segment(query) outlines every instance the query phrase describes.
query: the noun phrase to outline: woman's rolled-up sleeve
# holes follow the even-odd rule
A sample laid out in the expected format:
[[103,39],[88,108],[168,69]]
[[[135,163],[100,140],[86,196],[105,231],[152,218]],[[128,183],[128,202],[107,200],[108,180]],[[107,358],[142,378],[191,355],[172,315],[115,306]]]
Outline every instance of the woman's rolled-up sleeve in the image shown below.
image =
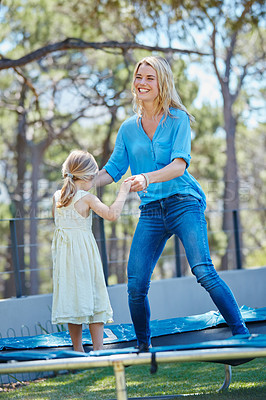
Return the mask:
[[124,142],[122,133],[123,127],[121,126],[118,133],[115,145],[115,147],[112,154],[110,158],[103,168],[104,169],[105,169],[115,182],[119,181],[121,178],[126,172],[129,166],[129,162],[127,150]]
[[186,113],[185,116],[181,118],[177,118],[174,122],[175,128],[174,138],[172,143],[171,160],[172,161],[177,158],[181,158],[184,159],[187,165],[185,166],[188,168],[191,158],[190,151],[191,153],[191,133],[189,117]]

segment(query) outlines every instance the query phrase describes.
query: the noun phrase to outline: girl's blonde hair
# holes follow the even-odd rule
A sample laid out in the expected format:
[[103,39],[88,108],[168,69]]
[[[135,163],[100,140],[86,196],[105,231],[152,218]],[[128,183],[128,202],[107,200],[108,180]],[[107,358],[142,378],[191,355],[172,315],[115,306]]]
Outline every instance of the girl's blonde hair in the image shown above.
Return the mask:
[[75,180],[79,180],[90,181],[97,175],[98,171],[98,167],[96,162],[93,156],[89,153],[85,151],[79,150],[73,150],[69,155],[65,161],[62,166],[62,174],[64,181],[63,186],[61,190],[61,195],[56,205],[57,208],[65,207],[69,204],[76,193],[77,189],[75,184]]
[[194,117],[188,112],[186,108],[183,104],[177,92],[175,87],[173,74],[170,66],[168,62],[165,58],[157,56],[149,56],[144,58],[137,63],[133,74],[133,78],[131,90],[133,95],[133,109],[137,114],[139,118],[143,113],[143,106],[142,101],[138,99],[135,89],[134,84],[136,76],[141,65],[144,64],[151,66],[157,73],[158,87],[159,94],[156,100],[156,105],[154,111],[155,116],[161,113],[165,114],[164,115],[164,122],[167,116],[167,115],[171,115],[170,111],[170,107],[176,108],[185,111],[188,115],[191,122],[194,122]]

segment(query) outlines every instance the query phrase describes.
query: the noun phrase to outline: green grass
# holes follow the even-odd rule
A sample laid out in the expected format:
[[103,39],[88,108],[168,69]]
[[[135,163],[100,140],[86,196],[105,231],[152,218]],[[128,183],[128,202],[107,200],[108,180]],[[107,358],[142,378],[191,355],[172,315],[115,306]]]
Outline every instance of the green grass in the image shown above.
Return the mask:
[[[232,380],[229,389],[221,394],[216,392],[222,384],[224,379],[224,368],[223,364],[207,363],[179,363],[159,364],[157,374],[151,375],[149,366],[133,366],[126,368],[126,376],[128,397],[160,396],[165,395],[195,394],[187,397],[185,399],[210,400],[249,400],[266,399],[266,359],[256,359],[245,364],[232,368]],[[114,373],[112,367],[91,369],[76,373],[72,373],[32,382],[13,390],[7,385],[2,385],[0,392],[0,399],[7,400],[15,399],[24,400],[76,400],[80,399],[89,400],[104,400],[116,397]]]

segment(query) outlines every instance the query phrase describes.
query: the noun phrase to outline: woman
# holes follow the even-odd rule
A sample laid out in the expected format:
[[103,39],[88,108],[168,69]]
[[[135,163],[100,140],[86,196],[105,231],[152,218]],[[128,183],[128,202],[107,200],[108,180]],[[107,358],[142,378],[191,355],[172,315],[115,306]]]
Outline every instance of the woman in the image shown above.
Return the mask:
[[147,296],[153,271],[167,241],[173,234],[177,235],[183,243],[191,269],[197,280],[208,292],[234,334],[249,334],[241,315],[235,299],[230,289],[221,279],[215,270],[210,257],[204,213],[206,205],[205,196],[199,184],[188,172],[191,144],[190,123],[193,119],[182,103],[175,89],[172,71],[167,61],[160,57],[150,56],[137,63],[133,77],[132,90],[136,115],[126,120],[120,127],[114,150],[108,162],[99,173],[98,185],[104,185],[120,179],[130,166],[133,176],[127,179],[132,180],[131,191],[138,192],[141,202],[140,208],[141,214],[133,239],[128,264],[128,285],[129,307],[140,351],[147,351],[150,346],[150,310]]

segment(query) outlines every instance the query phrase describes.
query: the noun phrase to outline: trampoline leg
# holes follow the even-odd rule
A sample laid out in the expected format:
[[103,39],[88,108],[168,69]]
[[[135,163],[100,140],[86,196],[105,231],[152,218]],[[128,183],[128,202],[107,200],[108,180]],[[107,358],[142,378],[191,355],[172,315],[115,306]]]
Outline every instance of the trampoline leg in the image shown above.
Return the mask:
[[115,373],[116,387],[117,400],[126,400],[128,399],[127,394],[126,382],[125,375],[125,370],[124,366],[122,362],[118,361],[113,363],[114,373]]
[[218,390],[218,392],[228,389],[231,382],[232,373],[231,366],[226,364],[224,365],[225,371],[225,378],[223,384]]

